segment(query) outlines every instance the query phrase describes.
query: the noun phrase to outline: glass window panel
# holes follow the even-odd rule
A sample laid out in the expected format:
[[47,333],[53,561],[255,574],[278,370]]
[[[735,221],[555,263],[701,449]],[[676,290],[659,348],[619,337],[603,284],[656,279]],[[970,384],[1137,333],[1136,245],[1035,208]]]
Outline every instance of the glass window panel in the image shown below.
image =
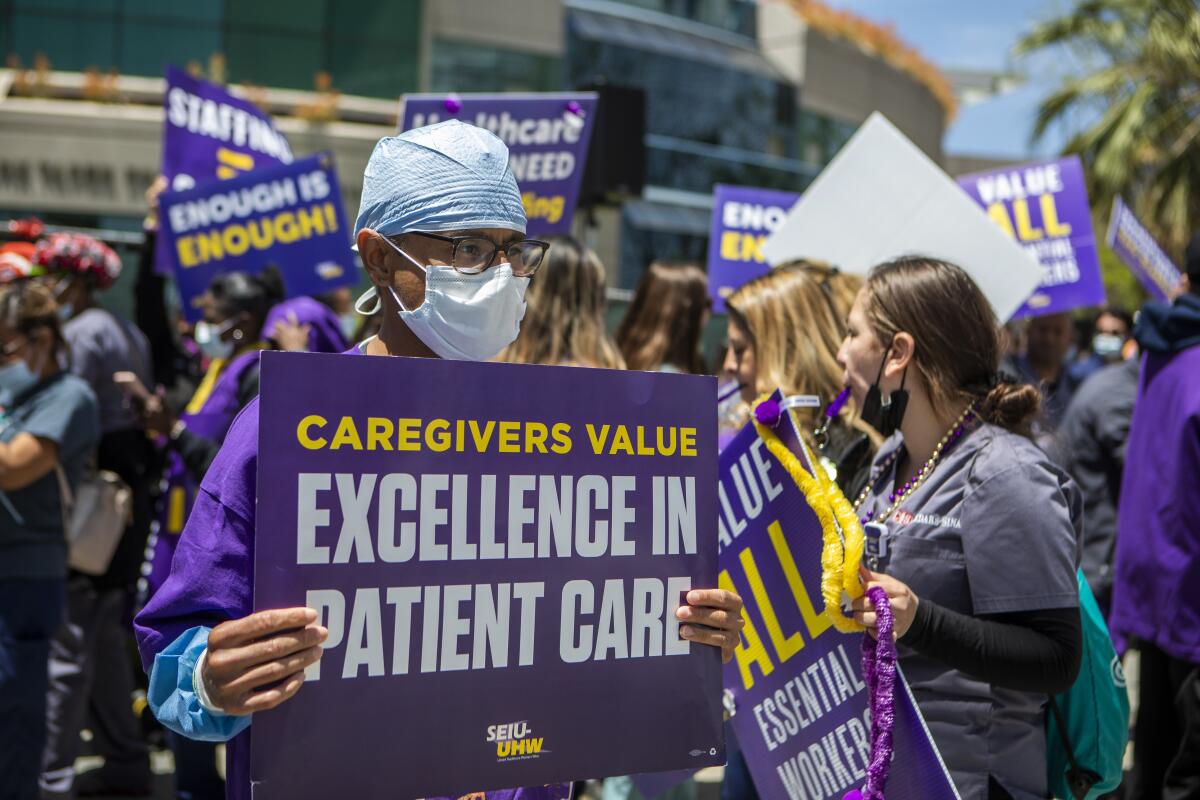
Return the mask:
[[795,125],[780,124],[781,108],[780,98],[785,92],[791,97],[791,91],[770,78],[708,62],[691,60],[674,55],[582,38],[569,33],[566,47],[568,83],[574,86],[590,85],[600,78],[613,85],[638,87],[646,90],[647,132],[760,152],[766,152],[773,140],[786,156],[795,157]]
[[149,23],[173,20],[211,23],[215,27],[219,27],[222,17],[224,3],[220,0],[186,0],[186,2],[165,2],[161,0],[123,0],[122,13],[126,20],[141,19]]
[[226,56],[230,83],[250,82],[266,86],[309,90],[313,88],[315,74],[322,69],[322,38],[317,36],[257,33],[230,31],[226,38]]
[[360,40],[352,41],[338,40],[333,43],[331,70],[334,87],[343,93],[390,98],[394,98],[405,92],[414,92],[418,89],[416,49],[384,47],[376,44],[365,44]]
[[430,83],[430,92],[483,92],[552,91],[564,88],[562,60],[551,56],[502,49],[476,43],[448,40],[437,40],[434,45]]
[[332,17],[333,34],[338,38],[351,38],[356,40],[387,41],[397,48],[411,47],[415,49],[418,45],[421,29],[421,0],[394,0],[384,3],[373,0],[336,0],[337,11]]
[[90,14],[88,24],[70,24],[70,20],[57,13],[39,13],[17,10],[12,16],[12,49],[26,66],[32,66],[36,53],[44,53],[49,59],[53,70],[82,71],[90,67],[106,71],[115,65],[114,43],[116,26],[111,16],[98,14],[93,18]]
[[[325,24],[326,0],[254,0],[250,2],[228,2],[228,18],[230,30],[246,33],[252,30],[289,31],[316,33],[323,31]],[[343,13],[339,2],[337,14]]]
[[121,33],[120,71],[126,74],[158,76],[163,74],[165,66],[169,64],[184,68],[192,59],[206,65],[210,56],[220,50],[222,40],[217,25],[186,24],[167,22],[149,22],[126,18]]
[[91,14],[104,15],[112,14],[116,8],[117,0],[15,0],[14,5],[18,11],[50,12],[59,11],[68,11],[87,12]]

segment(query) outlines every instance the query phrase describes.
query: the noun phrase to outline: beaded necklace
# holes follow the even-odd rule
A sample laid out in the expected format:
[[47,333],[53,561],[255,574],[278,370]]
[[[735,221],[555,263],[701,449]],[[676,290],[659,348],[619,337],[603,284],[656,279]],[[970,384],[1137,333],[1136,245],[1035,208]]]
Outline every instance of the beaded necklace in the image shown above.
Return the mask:
[[[888,499],[890,504],[877,521],[881,523],[889,519],[893,512],[918,489],[933,471],[939,462],[944,451],[960,439],[976,416],[977,402],[972,402],[961,413],[955,423],[938,442],[933,452],[917,473],[907,480],[903,486],[890,493]],[[854,510],[857,512],[871,492],[875,482],[870,480],[854,503]],[[886,474],[892,467],[898,458],[901,448],[897,447],[881,466],[880,475]],[[875,512],[872,508],[861,520],[863,524],[874,521]]]

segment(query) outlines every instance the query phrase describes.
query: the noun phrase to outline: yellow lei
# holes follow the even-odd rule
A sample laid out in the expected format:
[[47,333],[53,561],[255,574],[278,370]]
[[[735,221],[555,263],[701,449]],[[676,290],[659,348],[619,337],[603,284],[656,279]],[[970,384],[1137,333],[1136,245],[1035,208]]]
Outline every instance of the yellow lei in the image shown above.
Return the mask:
[[841,599],[843,590],[852,599],[863,595],[858,569],[864,549],[864,533],[860,522],[848,500],[822,467],[800,438],[801,447],[814,472],[810,473],[772,430],[752,418],[756,430],[768,449],[790,475],[819,519],[823,534],[821,593],[824,601],[824,614],[836,629],[845,633],[862,632],[862,626],[841,612]]

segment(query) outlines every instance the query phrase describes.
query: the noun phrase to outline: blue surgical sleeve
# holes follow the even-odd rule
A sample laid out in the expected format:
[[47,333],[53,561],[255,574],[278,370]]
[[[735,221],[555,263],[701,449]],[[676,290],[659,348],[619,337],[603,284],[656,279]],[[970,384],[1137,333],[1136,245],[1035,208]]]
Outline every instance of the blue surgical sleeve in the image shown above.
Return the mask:
[[198,626],[188,629],[155,656],[149,679],[148,702],[156,718],[167,728],[193,740],[216,742],[227,742],[251,725],[251,716],[238,716],[212,712],[202,707],[194,690],[193,677],[196,663],[206,649],[210,628]]

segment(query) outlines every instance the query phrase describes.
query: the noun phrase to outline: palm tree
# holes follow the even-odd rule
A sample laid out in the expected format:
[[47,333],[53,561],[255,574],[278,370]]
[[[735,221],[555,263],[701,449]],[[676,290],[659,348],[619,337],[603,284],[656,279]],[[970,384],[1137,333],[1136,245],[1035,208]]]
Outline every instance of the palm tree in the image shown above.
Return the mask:
[[1086,167],[1093,208],[1108,210],[1113,197],[1122,194],[1170,252],[1179,257],[1192,234],[1200,228],[1200,4],[1195,0],[1077,0],[1071,12],[1039,24],[1016,45],[1019,55],[1055,48],[1069,51],[1097,68],[1070,76],[1042,102],[1035,122],[1034,138],[1040,138],[1051,124],[1081,113],[1095,120],[1075,133],[1066,145],[1066,152],[1079,154]]

